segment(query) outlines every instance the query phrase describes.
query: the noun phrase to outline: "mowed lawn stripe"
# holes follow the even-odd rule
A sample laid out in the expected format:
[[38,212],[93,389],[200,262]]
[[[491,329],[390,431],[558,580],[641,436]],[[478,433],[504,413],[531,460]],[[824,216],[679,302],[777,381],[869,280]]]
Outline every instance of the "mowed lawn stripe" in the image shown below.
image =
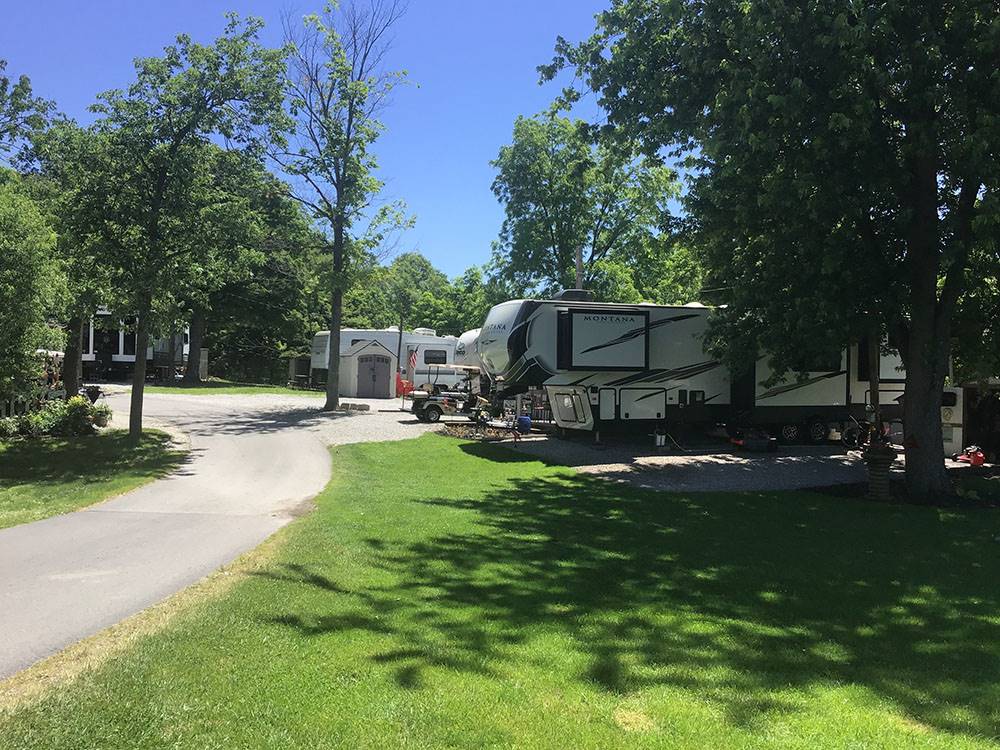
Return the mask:
[[169,628],[37,702],[0,713],[0,747],[203,748],[573,747],[992,748],[1000,723],[1000,604],[997,591],[1000,518],[996,513],[882,505],[805,493],[672,495],[637,490],[537,462],[496,447],[429,435],[410,441],[334,448],[335,477],[313,513],[289,526],[274,561],[216,600],[197,606]]

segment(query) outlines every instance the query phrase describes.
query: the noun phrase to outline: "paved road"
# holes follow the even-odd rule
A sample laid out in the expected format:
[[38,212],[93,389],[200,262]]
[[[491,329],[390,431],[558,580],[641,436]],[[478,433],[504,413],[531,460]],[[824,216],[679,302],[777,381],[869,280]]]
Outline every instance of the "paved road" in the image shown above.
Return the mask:
[[[330,474],[330,457],[324,444],[411,437],[427,428],[392,410],[397,402],[372,402],[372,412],[343,417],[318,413],[319,401],[308,397],[148,395],[145,408],[148,421],[184,434],[190,442],[191,458],[177,473],[90,509],[0,531],[0,679],[7,676],[182,589],[255,546],[292,519],[295,510],[323,488]],[[116,425],[127,425],[127,394],[110,397]]]

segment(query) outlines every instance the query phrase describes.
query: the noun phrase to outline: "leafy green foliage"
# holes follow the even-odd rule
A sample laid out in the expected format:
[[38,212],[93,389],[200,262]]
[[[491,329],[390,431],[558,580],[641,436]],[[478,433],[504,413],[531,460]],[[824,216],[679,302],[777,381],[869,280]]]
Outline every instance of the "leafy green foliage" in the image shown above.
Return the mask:
[[499,279],[486,273],[482,268],[472,267],[451,281],[418,252],[400,254],[389,266],[375,265],[365,273],[344,297],[345,326],[362,328],[382,328],[403,323],[405,328],[430,327],[442,334],[458,335],[481,325],[490,307],[515,296],[514,292]]
[[[369,266],[370,255],[380,249],[387,236],[410,223],[400,203],[374,205],[383,185],[375,173],[377,162],[372,148],[383,128],[378,116],[393,89],[406,74],[386,71],[382,68],[391,29],[404,11],[403,5],[396,0],[365,5],[356,2],[326,4],[323,14],[306,16],[301,30],[286,24],[286,40],[291,50],[286,87],[288,106],[296,125],[291,147],[273,152],[272,157],[294,179],[294,195],[328,234],[330,314],[329,330],[336,341],[343,323],[343,295]],[[338,357],[332,356],[329,366],[326,409],[338,406]]]
[[[144,350],[150,331],[176,314],[176,300],[185,291],[202,289],[204,276],[218,271],[220,254],[234,247],[227,241],[253,231],[233,194],[228,162],[240,163],[242,156],[219,154],[210,144],[213,138],[223,138],[232,145],[242,145],[247,154],[260,154],[265,143],[280,142],[289,122],[283,108],[284,51],[264,48],[257,40],[262,23],[254,18],[243,22],[232,14],[222,36],[210,45],[202,45],[181,34],[161,57],[136,59],[136,80],[126,91],[107,91],[93,108],[100,116],[93,128],[95,136],[88,151],[93,160],[76,192],[75,210],[93,251],[109,274],[112,297],[105,302],[125,318],[137,315],[136,350]],[[140,357],[135,364],[129,432],[136,441],[141,433],[145,360]]]
[[0,158],[10,152],[17,141],[23,137],[39,130],[44,126],[46,118],[52,108],[52,104],[34,95],[29,78],[22,75],[15,82],[6,73],[7,61],[0,58]]
[[679,194],[674,172],[653,158],[639,157],[617,140],[599,139],[595,146],[591,130],[584,123],[549,114],[531,118],[519,117],[514,126],[513,143],[503,147],[493,165],[498,170],[492,189],[505,208],[505,220],[495,250],[494,264],[505,278],[516,287],[548,293],[575,286],[575,259],[578,248],[583,251],[585,287],[596,289],[607,300],[640,297],[630,270],[635,257],[663,247],[656,239],[669,222],[668,201]]
[[111,409],[105,404],[95,405],[88,399],[81,396],[73,396],[67,401],[59,399],[44,402],[40,408],[18,417],[8,418],[10,422],[0,431],[27,437],[36,438],[43,435],[64,436],[77,436],[93,434],[96,426],[105,426],[111,419]]
[[26,389],[39,373],[40,365],[33,352],[43,344],[50,342],[46,317],[53,304],[61,282],[58,264],[53,255],[55,236],[38,207],[27,194],[20,179],[11,172],[0,170],[0,399],[7,398]]

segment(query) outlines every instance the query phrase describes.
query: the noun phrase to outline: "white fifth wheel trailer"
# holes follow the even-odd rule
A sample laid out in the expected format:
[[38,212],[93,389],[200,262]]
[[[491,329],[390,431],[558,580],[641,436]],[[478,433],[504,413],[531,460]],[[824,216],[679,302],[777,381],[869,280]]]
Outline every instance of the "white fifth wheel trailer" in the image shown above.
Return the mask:
[[[871,401],[867,358],[858,354],[865,349],[854,344],[812,369],[774,380],[765,357],[750,371],[734,377],[728,368],[705,350],[704,339],[712,309],[700,305],[674,306],[598,303],[557,298],[553,300],[511,300],[490,309],[478,339],[479,355],[499,397],[509,397],[532,386],[545,387],[557,425],[568,429],[591,430],[637,423],[723,423],[735,426],[765,426],[790,441],[802,439],[818,442],[825,440],[832,427],[841,428],[853,418],[862,420]],[[890,355],[880,358],[880,399],[886,419],[900,419],[904,375],[898,357]],[[961,450],[961,393],[949,388],[943,411],[947,452]]]
[[[453,388],[465,378],[460,370],[438,366],[454,364],[458,338],[454,336],[440,336],[431,328],[416,328],[411,331],[403,330],[402,349],[399,363],[402,379],[411,381],[417,387],[445,390]],[[343,354],[359,343],[365,341],[375,341],[394,354],[399,346],[400,335],[397,326],[383,329],[341,329],[339,353]],[[325,383],[328,365],[330,331],[319,331],[314,335],[311,348],[311,379],[313,383]]]

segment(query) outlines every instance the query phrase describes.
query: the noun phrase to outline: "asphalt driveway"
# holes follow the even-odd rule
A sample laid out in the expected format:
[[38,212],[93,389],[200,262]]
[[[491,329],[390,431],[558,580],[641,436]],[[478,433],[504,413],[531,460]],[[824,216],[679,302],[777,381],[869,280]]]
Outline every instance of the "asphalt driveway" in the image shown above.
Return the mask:
[[[257,545],[294,517],[296,511],[323,488],[331,475],[327,444],[412,437],[429,428],[397,410],[398,401],[373,401],[369,412],[319,413],[319,400],[308,397],[181,395],[148,395],[144,401],[148,425],[162,427],[190,445],[190,459],[177,473],[92,508],[0,531],[0,680],[188,586]],[[128,394],[109,396],[116,426],[128,425]]]

